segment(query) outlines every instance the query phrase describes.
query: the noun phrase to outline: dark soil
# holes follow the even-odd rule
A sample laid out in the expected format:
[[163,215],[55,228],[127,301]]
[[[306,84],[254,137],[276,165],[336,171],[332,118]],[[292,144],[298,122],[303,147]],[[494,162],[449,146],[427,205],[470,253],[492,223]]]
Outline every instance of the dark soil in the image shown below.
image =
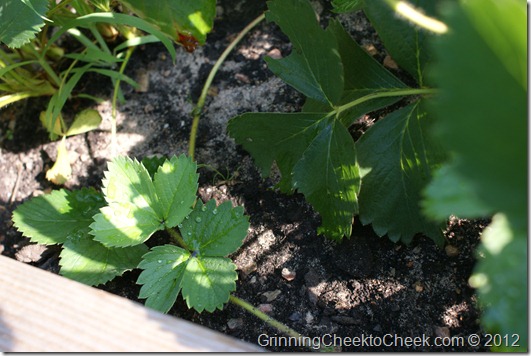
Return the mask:
[[[215,198],[219,203],[228,200],[243,206],[250,217],[251,228],[242,248],[232,256],[239,269],[239,278],[235,295],[249,302],[304,335],[317,337],[329,334],[341,337],[362,337],[391,335],[401,337],[429,337],[433,341],[436,336],[464,337],[464,346],[378,346],[342,347],[341,351],[479,351],[485,349],[466,345],[466,336],[481,332],[475,292],[467,283],[475,264],[474,251],[487,221],[451,220],[445,233],[448,247],[440,248],[425,236],[417,236],[409,246],[393,243],[375,235],[371,228],[355,220],[352,238],[337,244],[315,234],[320,218],[299,194],[285,196],[273,188],[279,174],[262,180],[251,158],[228,137],[225,130],[228,119],[246,111],[265,111],[286,112],[299,110],[304,99],[268,71],[262,57],[269,54],[288,54],[291,49],[286,37],[273,24],[263,23],[254,29],[229,57],[216,78],[199,127],[196,160],[217,169],[224,177],[207,168],[200,169],[200,197],[204,200]],[[118,133],[119,153],[139,158],[154,155],[173,155],[187,152],[192,109],[211,67],[224,49],[240,30],[265,9],[264,2],[220,0],[218,19],[206,45],[189,54],[179,48],[175,64],[161,45],[146,46],[135,52],[127,74],[149,85],[143,92],[124,87],[126,102],[120,108]],[[43,178],[55,159],[57,142],[50,142],[38,121],[38,113],[45,107],[46,99],[35,99],[12,106],[0,112],[0,247],[2,254],[57,273],[59,247],[41,248],[36,255],[28,246],[29,242],[11,225],[11,213],[21,203],[34,196],[57,188]],[[95,106],[105,118],[100,130],[67,139],[74,176],[65,186],[70,189],[91,186],[99,188],[110,152],[110,103]],[[200,314],[187,309],[180,297],[170,313],[253,343],[260,343],[273,351],[303,351],[297,347],[266,345],[267,338],[280,333],[231,303],[221,311]],[[375,47],[375,57],[383,63],[386,53],[362,14],[340,16],[341,21],[360,44]],[[136,301],[139,288],[135,283],[139,271],[130,271],[100,288]],[[88,81],[84,89],[109,100],[112,87],[99,79],[92,83]],[[350,129],[356,139],[379,115],[375,113],[362,119]],[[325,23],[330,15],[328,3],[313,2]],[[170,240],[164,233],[158,233],[147,243],[152,246]],[[404,73],[393,71],[406,81],[410,80]],[[82,107],[87,102],[77,101],[71,105]]]

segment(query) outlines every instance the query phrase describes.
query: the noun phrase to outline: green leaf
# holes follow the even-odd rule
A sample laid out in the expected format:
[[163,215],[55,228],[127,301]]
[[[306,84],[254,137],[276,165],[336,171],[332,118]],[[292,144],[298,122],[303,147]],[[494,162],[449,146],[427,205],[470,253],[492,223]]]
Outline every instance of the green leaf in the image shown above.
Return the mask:
[[212,313],[216,308],[221,310],[230,297],[230,293],[236,290],[236,281],[238,277],[236,270],[236,266],[230,259],[222,257],[208,257],[198,256],[190,258],[186,268],[186,272],[183,276],[182,285],[182,294],[189,308],[193,308],[199,312],[206,310]]
[[139,0],[119,0],[142,18],[156,25],[160,30],[168,35],[175,40],[178,40],[178,33],[189,33],[195,37],[202,45],[205,42],[207,33],[211,31],[216,12],[216,0],[196,0],[192,1],[186,0],[159,0],[155,1]]
[[[332,20],[330,24],[329,28],[335,36],[337,40],[339,51],[344,67],[344,91],[341,99],[338,105],[344,105],[368,95],[383,91],[389,91],[407,88],[407,86],[386,69],[359,46],[344,29],[338,21]],[[395,103],[402,98],[400,96],[386,97],[368,100],[340,113],[338,119],[348,128],[353,122],[366,113],[377,110]],[[309,112],[324,112],[330,110],[330,106],[321,102],[308,98],[305,103],[302,111]]]
[[153,247],[143,258],[138,267],[144,270],[138,277],[137,284],[143,284],[138,297],[142,299],[147,299],[145,304],[146,306],[163,312],[167,312],[175,302],[181,288],[182,279],[186,269],[187,262],[190,258],[191,254],[187,251],[179,247],[171,245]]
[[108,170],[103,181],[103,190],[108,206],[101,209],[101,213],[94,216],[94,222],[91,226],[95,240],[100,242],[109,247],[116,246],[130,246],[143,243],[156,231],[164,228],[161,206],[155,191],[155,187],[146,169],[136,159],[132,160],[127,157],[118,157],[108,163]]
[[328,114],[322,113],[247,113],[229,120],[228,132],[244,149],[250,152],[261,171],[263,177],[268,177],[274,160],[281,171],[282,178],[279,184],[280,190],[285,193],[293,192],[292,172],[295,165],[300,159],[304,152],[318,133],[318,123]]
[[88,232],[88,228],[68,237],[63,246],[63,249],[60,255],[60,274],[66,277],[88,285],[96,285],[103,284],[122,274],[126,271],[136,268],[140,262],[142,257],[149,249],[143,244],[131,247],[119,248],[109,248],[92,239]]
[[[527,351],[527,322],[523,316],[528,315],[527,298],[527,261],[528,197],[527,144],[528,121],[527,114],[527,11],[524,1],[510,0],[501,2],[488,0],[480,1],[472,0],[448,5],[442,11],[450,28],[449,34],[438,39],[434,46],[438,61],[433,70],[434,76],[441,88],[433,106],[438,122],[435,132],[450,151],[454,160],[449,163],[454,171],[469,183],[478,200],[491,211],[499,212],[483,235],[481,253],[485,258],[479,261],[475,274],[469,282],[478,289],[479,299],[488,308],[483,312],[482,323],[487,332],[511,335],[520,334],[520,349],[494,351]],[[472,208],[465,212],[471,215],[479,213]],[[433,189],[442,189],[439,183],[435,181]],[[461,209],[454,205],[453,210]]]
[[249,226],[248,217],[243,214],[243,207],[237,207],[233,208],[231,202],[225,202],[216,207],[216,200],[211,200],[204,206],[202,200],[198,200],[193,211],[184,221],[179,227],[184,241],[191,250],[195,251],[201,256],[225,256],[236,251],[241,245],[244,238],[246,237]]
[[33,198],[19,206],[13,213],[13,220],[15,227],[34,242],[49,245],[57,244],[66,242],[68,237],[82,231],[86,230],[92,221],[92,216],[105,204],[102,195],[91,189],[84,189],[72,192],[62,189],[51,193]]
[[49,3],[47,0],[3,0],[0,6],[0,42],[2,42],[11,48],[19,48],[34,38],[35,36],[45,24],[44,19]]
[[191,211],[191,207],[195,201],[198,184],[197,164],[184,155],[177,157],[173,156],[170,160],[166,160],[164,164],[160,166],[154,176],[154,184],[161,208],[162,217],[165,221],[166,227],[173,227],[180,223]]
[[319,101],[332,105],[337,103],[341,98],[343,87],[343,69],[335,38],[331,31],[324,31],[317,22],[316,15],[309,3],[305,0],[286,1],[282,0],[274,0],[268,2],[269,11],[265,14],[268,20],[276,23],[289,38],[293,45],[293,52],[286,58],[278,60],[265,58],[270,70],[289,84],[307,96]]
[[152,157],[147,157],[143,158],[141,162],[144,167],[145,167],[149,174],[153,181],[155,174],[158,170],[160,166],[161,166],[166,162],[167,158],[163,156],[158,157],[156,156],[150,156]]
[[424,191],[424,200],[421,202],[424,213],[429,217],[441,221],[453,215],[463,218],[469,218],[486,217],[493,213],[492,209],[485,205],[481,200],[474,188],[474,183],[462,177],[454,166],[450,164],[445,164],[435,172],[431,181]]
[[[434,35],[416,25],[397,15],[393,8],[388,4],[386,0],[372,0],[365,2],[364,10],[371,23],[376,30],[386,49],[399,66],[410,74],[418,82],[420,87],[425,85],[425,65],[430,59],[429,42]],[[436,14],[437,1],[431,0],[417,0],[415,5],[428,15],[432,16]]]
[[364,225],[372,223],[374,231],[380,236],[387,234],[392,241],[410,242],[416,233],[423,233],[437,242],[442,242],[442,224],[429,221],[421,214],[420,205],[421,192],[431,178],[433,170],[439,167],[441,162],[445,158],[440,148],[429,138],[428,131],[432,124],[432,119],[428,117],[418,101],[394,112],[379,121],[364,134],[357,143],[358,160],[362,176],[362,185],[359,197],[359,205],[360,219]]
[[482,323],[490,333],[505,335],[519,335],[519,348],[503,345],[492,348],[493,352],[526,352],[528,343],[528,323],[526,317],[528,313],[527,301],[528,297],[527,278],[527,231],[515,229],[504,214],[498,214],[493,217],[492,223],[485,230],[482,235],[482,243],[478,251],[479,258],[478,263],[470,280],[470,284],[478,290],[480,304],[485,308],[482,317]]
[[[464,2],[460,8],[456,6],[446,7],[447,22],[451,29],[447,36],[442,36],[434,45],[438,61],[434,70],[434,77],[440,85],[440,94],[436,98],[433,109],[438,121],[435,132],[442,142],[459,159],[455,164],[458,173],[474,184],[474,189],[480,200],[494,211],[505,212],[514,226],[527,227],[527,186],[528,182],[527,129],[527,40],[521,33],[526,31],[526,3],[513,0],[498,2],[485,0]],[[462,53],[458,57],[451,53]]]
[[152,248],[150,252],[146,254],[139,266],[143,270],[138,279],[137,284],[143,284],[138,298],[147,298],[146,305],[162,312],[167,312],[175,302],[177,296],[181,290],[189,308],[193,308],[200,312],[204,310],[212,312],[217,308],[221,309],[228,300],[231,292],[235,290],[236,286],[235,282],[237,278],[236,267],[228,258],[193,255],[177,246],[167,245]]
[[97,129],[101,123],[102,119],[98,111],[93,109],[86,109],[77,114],[72,124],[69,128],[66,134],[68,136],[76,135]]
[[319,212],[322,219],[322,223],[317,232],[333,239],[340,239],[345,236],[350,238],[352,227],[353,215],[358,212],[357,196],[360,188],[360,174],[356,159],[356,152],[353,140],[348,131],[342,124],[334,120],[330,120],[324,128],[311,143],[293,170],[294,187],[304,194],[308,202]]
[[333,12],[340,13],[344,13],[353,12],[361,9],[365,6],[364,1],[365,0],[332,0]]
[[[244,114],[230,120],[228,128],[230,135],[251,154],[262,171],[262,176],[267,176],[274,160],[283,175],[278,187],[284,192],[290,192],[294,189],[298,189],[321,215],[322,225],[319,231],[329,237],[338,238],[349,236],[353,214],[357,212],[356,196],[359,189],[359,173],[355,158],[356,154],[352,139],[344,126],[332,119],[327,119],[326,113],[294,113],[288,114],[257,113],[253,114]],[[327,174],[322,174],[324,169]]]
[[160,31],[148,22],[140,18],[124,14],[109,12],[96,12],[67,21],[63,21],[59,23],[61,26],[58,31],[54,33],[49,40],[43,51],[43,54],[58,40],[60,36],[70,29],[78,27],[90,27],[98,22],[114,25],[125,25],[137,28],[157,37],[169,52],[173,60],[175,60],[176,52],[172,42]]

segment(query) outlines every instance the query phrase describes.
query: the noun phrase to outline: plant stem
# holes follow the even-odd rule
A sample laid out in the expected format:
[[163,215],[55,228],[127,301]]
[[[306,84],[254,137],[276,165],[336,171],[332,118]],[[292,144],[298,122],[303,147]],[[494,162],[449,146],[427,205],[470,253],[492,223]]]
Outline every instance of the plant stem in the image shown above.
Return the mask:
[[213,81],[214,77],[222,64],[233,49],[243,38],[248,32],[265,18],[265,13],[259,16],[244,28],[225,50],[215,63],[208,76],[196,106],[193,111],[193,120],[190,134],[189,147],[189,155],[192,160],[194,160],[195,146],[199,121],[202,109],[203,109],[208,91]]
[[[277,320],[264,313],[249,303],[233,295],[230,294],[229,301],[238,306],[246,310],[271,326],[277,329],[290,337],[296,338],[297,340],[302,341],[302,345],[307,347],[313,351],[321,349],[320,345],[314,344],[311,338],[306,337]],[[313,344],[307,345],[305,341],[309,341]]]
[[[113,96],[112,100],[111,129],[111,157],[115,157],[117,149],[117,136],[116,138],[117,131],[116,124],[117,106],[118,92],[119,94],[121,80],[117,79],[115,84]],[[129,47],[126,52],[125,58],[121,65],[119,72],[121,74],[123,74],[131,56],[134,51],[135,47]]]
[[181,247],[187,250],[187,251],[191,251],[180,234],[178,232],[171,228],[167,228],[166,231],[168,232],[170,236],[176,240],[180,247]]
[[436,89],[426,88],[408,88],[402,89],[403,88],[394,90],[378,92],[367,95],[352,101],[344,105],[338,107],[327,116],[338,115],[342,112],[347,110],[355,106],[367,101],[379,98],[387,97],[404,96],[434,94],[438,91]]

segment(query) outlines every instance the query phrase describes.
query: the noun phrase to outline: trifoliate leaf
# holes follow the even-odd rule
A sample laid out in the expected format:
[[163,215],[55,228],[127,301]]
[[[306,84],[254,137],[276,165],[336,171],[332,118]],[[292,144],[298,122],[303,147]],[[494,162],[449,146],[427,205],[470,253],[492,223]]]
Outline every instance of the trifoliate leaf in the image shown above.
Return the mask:
[[119,0],[125,4],[144,19],[156,25],[160,30],[168,35],[175,40],[178,40],[178,33],[189,33],[195,37],[202,45],[205,42],[207,33],[211,31],[216,13],[216,0],[159,0],[155,1],[141,0]]
[[91,226],[95,240],[100,242],[109,247],[114,246],[131,246],[143,243],[156,231],[164,228],[161,205],[155,192],[155,187],[146,169],[136,159],[132,160],[127,157],[118,157],[109,163],[103,184],[103,190],[108,206],[101,209],[101,213],[94,216],[94,222]]
[[469,282],[472,286],[478,290],[480,304],[484,307],[482,322],[488,331],[493,333],[519,336],[518,349],[509,344],[494,345],[493,352],[527,351],[528,339],[528,323],[526,317],[528,313],[527,262],[527,231],[515,229],[504,214],[498,214],[493,217],[492,223],[485,230],[482,235],[482,243],[478,250],[478,263]]
[[19,48],[34,38],[35,36],[45,24],[44,19],[49,2],[46,0],[3,0],[0,6],[0,42],[4,43],[11,48]]
[[360,188],[360,177],[359,168],[356,161],[356,152],[353,140],[348,131],[339,121],[330,120],[311,143],[295,166],[293,171],[294,187],[304,194],[307,200],[321,216],[322,223],[317,232],[333,239],[340,239],[351,235],[353,215],[358,212],[357,196]]
[[357,143],[358,160],[363,182],[359,196],[359,207],[360,219],[364,225],[371,223],[375,232],[380,236],[387,234],[392,241],[410,242],[415,234],[423,233],[437,242],[442,242],[442,224],[427,220],[421,212],[420,203],[421,193],[431,178],[433,170],[439,167],[445,157],[441,149],[429,137],[428,131],[433,121],[427,117],[422,105],[418,102],[393,112],[379,121],[364,134]]
[[167,160],[162,166],[160,166],[154,176],[154,184],[161,208],[162,216],[165,221],[166,227],[174,227],[178,224],[191,212],[193,204],[196,198],[198,183],[197,165],[191,159],[181,154],[178,158],[174,156],[171,160]]
[[131,270],[137,267],[142,257],[149,249],[143,244],[130,247],[120,248],[113,248],[107,247],[96,241],[94,241],[88,229],[69,235],[63,246],[63,249],[60,255],[60,274],[66,277],[88,285],[96,285],[103,284],[122,274],[126,271]]
[[66,145],[65,136],[57,146],[57,156],[56,161],[52,167],[46,173],[46,179],[57,185],[62,185],[71,177],[72,171],[68,151]]
[[137,284],[143,284],[139,297],[146,298],[146,306],[153,308],[162,312],[167,312],[175,302],[181,288],[188,307],[196,309],[199,313],[205,310],[212,312],[217,308],[221,309],[228,300],[231,292],[235,290],[236,286],[235,282],[237,278],[236,267],[229,258],[203,256],[192,254],[176,246],[167,245],[155,247],[146,254],[139,266],[143,270],[138,279]]
[[[434,34],[411,23],[397,14],[393,8],[386,0],[371,0],[365,2],[364,11],[384,44],[386,49],[399,66],[410,74],[421,86],[425,85],[425,66],[431,56],[428,46],[430,41]],[[432,16],[436,15],[437,1],[431,0],[419,0],[415,2],[416,7],[427,14]]]
[[70,136],[79,134],[94,130],[99,126],[102,120],[101,116],[97,110],[91,109],[86,109],[77,114],[67,132],[66,135]]
[[163,312],[167,312],[175,302],[181,288],[182,277],[185,272],[187,262],[191,255],[189,252],[179,247],[171,245],[153,247],[144,257],[138,267],[144,270],[138,277],[137,284],[143,284],[139,294],[139,298],[146,299],[146,306]]
[[335,37],[331,32],[322,29],[317,21],[316,15],[308,1],[304,0],[294,0],[290,1],[278,0],[268,1],[269,10],[266,14],[267,21],[275,22],[290,39],[293,45],[293,52],[286,58],[278,60],[265,58],[270,70],[289,84],[307,96],[324,103],[335,104],[340,100],[343,89],[343,67],[339,56],[337,44]]
[[217,207],[215,200],[211,200],[204,206],[202,200],[198,200],[192,213],[183,221],[182,226],[179,226],[183,239],[189,248],[202,256],[225,256],[236,251],[240,247],[249,227],[248,217],[244,215],[242,206],[233,208],[231,202],[225,202]]
[[48,245],[61,243],[65,243],[69,237],[81,231],[85,231],[92,222],[92,218],[105,203],[101,194],[89,189],[84,189],[72,192],[62,189],[51,193],[33,198],[19,206],[13,213],[13,221],[18,230],[35,242]]

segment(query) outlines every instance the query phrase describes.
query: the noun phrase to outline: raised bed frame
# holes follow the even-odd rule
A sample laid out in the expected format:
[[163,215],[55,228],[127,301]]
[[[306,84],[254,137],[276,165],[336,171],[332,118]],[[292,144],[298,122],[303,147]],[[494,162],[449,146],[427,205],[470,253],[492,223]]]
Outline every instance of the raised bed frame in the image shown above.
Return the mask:
[[0,351],[7,352],[181,352],[207,351],[224,352],[256,352],[264,350],[257,346],[236,339],[193,323],[163,314],[145,307],[138,303],[76,282],[0,255]]

